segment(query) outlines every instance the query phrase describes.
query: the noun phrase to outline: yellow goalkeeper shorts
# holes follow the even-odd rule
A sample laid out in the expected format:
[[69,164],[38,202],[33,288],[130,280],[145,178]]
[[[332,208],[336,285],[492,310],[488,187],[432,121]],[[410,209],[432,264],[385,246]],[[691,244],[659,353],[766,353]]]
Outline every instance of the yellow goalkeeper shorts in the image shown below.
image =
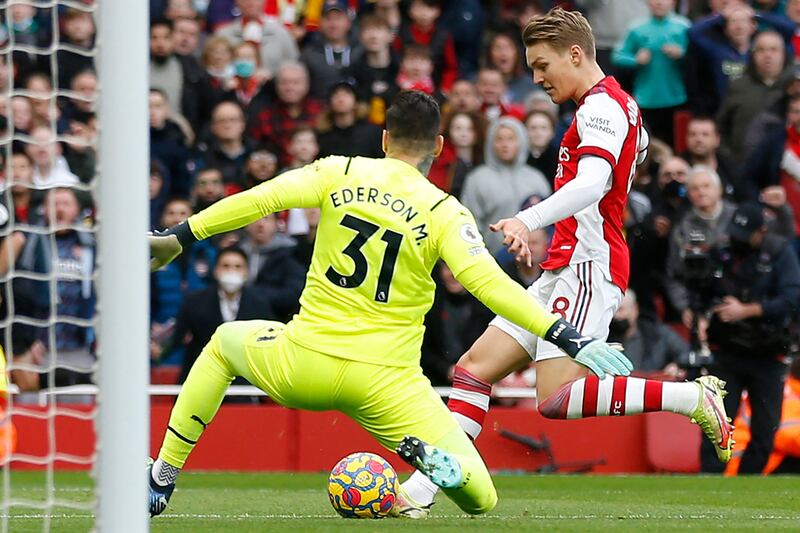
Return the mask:
[[[266,392],[277,402],[288,407],[318,411],[337,410],[352,418],[369,432],[384,446],[392,451],[405,435],[412,435],[430,443],[435,443],[453,431],[461,432],[457,423],[419,367],[390,367],[339,358],[308,349],[291,342],[283,333],[285,325],[278,322],[255,320],[229,322],[219,327],[211,342],[218,342],[218,352],[229,366],[232,373],[243,377]],[[375,347],[387,350],[387,357],[391,356],[387,347]]]

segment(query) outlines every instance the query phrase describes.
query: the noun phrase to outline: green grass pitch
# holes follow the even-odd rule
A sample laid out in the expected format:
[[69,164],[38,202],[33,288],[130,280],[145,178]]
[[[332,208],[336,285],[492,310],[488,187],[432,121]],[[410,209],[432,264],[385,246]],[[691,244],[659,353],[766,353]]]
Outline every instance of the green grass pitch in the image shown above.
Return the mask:
[[[347,520],[339,518],[330,507],[325,490],[326,475],[314,474],[187,473],[180,475],[178,487],[167,512],[151,521],[151,532],[214,532],[313,531],[336,532],[348,529],[373,532],[394,531],[539,531],[666,531],[683,529],[741,531],[766,530],[800,530],[800,477],[760,478],[675,477],[661,476],[642,477],[495,475],[500,501],[493,513],[480,517],[467,517],[443,496],[439,496],[431,517],[424,524],[407,520]],[[86,474],[62,473],[56,475],[57,497],[77,501],[90,499],[92,482]],[[60,532],[85,532],[91,529],[94,521],[90,513],[56,508],[50,530]],[[12,473],[12,497],[38,500],[44,499],[44,476],[40,473]],[[42,531],[41,510],[15,507],[9,519],[9,531],[17,533]]]

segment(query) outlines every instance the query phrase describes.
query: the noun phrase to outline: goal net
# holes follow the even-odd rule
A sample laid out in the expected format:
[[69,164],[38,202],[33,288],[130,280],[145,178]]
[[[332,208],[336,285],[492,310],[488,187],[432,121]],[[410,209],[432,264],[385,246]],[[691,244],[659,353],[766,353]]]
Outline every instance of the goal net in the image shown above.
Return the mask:
[[0,323],[5,372],[0,381],[0,463],[2,467],[0,531],[61,530],[146,531],[144,462],[147,452],[147,250],[144,236],[147,228],[147,2],[80,0],[8,0],[0,2],[0,155],[2,175],[0,190]]

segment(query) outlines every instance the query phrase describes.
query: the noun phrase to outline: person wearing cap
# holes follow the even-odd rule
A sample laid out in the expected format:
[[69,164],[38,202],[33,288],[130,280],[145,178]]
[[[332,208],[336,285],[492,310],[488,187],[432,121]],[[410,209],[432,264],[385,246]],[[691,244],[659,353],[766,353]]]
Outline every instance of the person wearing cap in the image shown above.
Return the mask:
[[363,61],[364,51],[358,41],[352,41],[350,34],[352,23],[347,10],[347,0],[325,0],[323,5],[318,38],[309,43],[304,49],[301,56],[301,61],[307,65],[311,81],[311,96],[321,99],[325,97],[328,90],[333,84],[345,78],[350,72],[353,66]]
[[319,157],[334,155],[377,157],[382,153],[381,142],[382,128],[368,122],[367,118],[368,112],[367,105],[357,102],[357,89],[353,83],[346,81],[339,81],[329,89],[326,110],[320,115],[318,125]]
[[[790,342],[785,330],[796,314],[800,295],[800,266],[796,255],[786,239],[770,233],[765,222],[763,205],[756,203],[744,203],[736,210],[727,225],[728,247],[720,252],[718,261],[721,274],[716,289],[718,303],[711,308],[708,330],[708,341],[714,356],[711,371],[726,382],[729,393],[724,401],[727,412],[737,413],[743,390],[748,392],[752,410],[751,428],[753,437],[742,457],[739,473],[760,473],[764,468],[772,449],[774,435],[780,421],[785,365],[781,362]],[[703,471],[722,471],[713,450],[703,445],[701,459]]]

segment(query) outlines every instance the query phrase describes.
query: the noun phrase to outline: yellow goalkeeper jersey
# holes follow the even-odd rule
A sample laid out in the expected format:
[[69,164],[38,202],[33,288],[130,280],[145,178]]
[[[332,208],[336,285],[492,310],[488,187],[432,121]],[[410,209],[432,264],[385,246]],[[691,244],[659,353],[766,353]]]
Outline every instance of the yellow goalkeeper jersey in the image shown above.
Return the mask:
[[558,317],[544,311],[523,288],[507,277],[487,251],[470,212],[455,199],[431,184],[416,168],[398,159],[331,156],[281,175],[250,190],[228,197],[189,219],[189,227],[198,239],[238,228],[272,212],[298,207],[321,207],[321,216],[306,284],[300,300],[301,310],[287,326],[286,333],[294,343],[337,357],[392,366],[418,366],[424,329],[423,319],[433,302],[435,286],[430,274],[439,258],[443,258],[459,281],[493,311],[542,337]]

